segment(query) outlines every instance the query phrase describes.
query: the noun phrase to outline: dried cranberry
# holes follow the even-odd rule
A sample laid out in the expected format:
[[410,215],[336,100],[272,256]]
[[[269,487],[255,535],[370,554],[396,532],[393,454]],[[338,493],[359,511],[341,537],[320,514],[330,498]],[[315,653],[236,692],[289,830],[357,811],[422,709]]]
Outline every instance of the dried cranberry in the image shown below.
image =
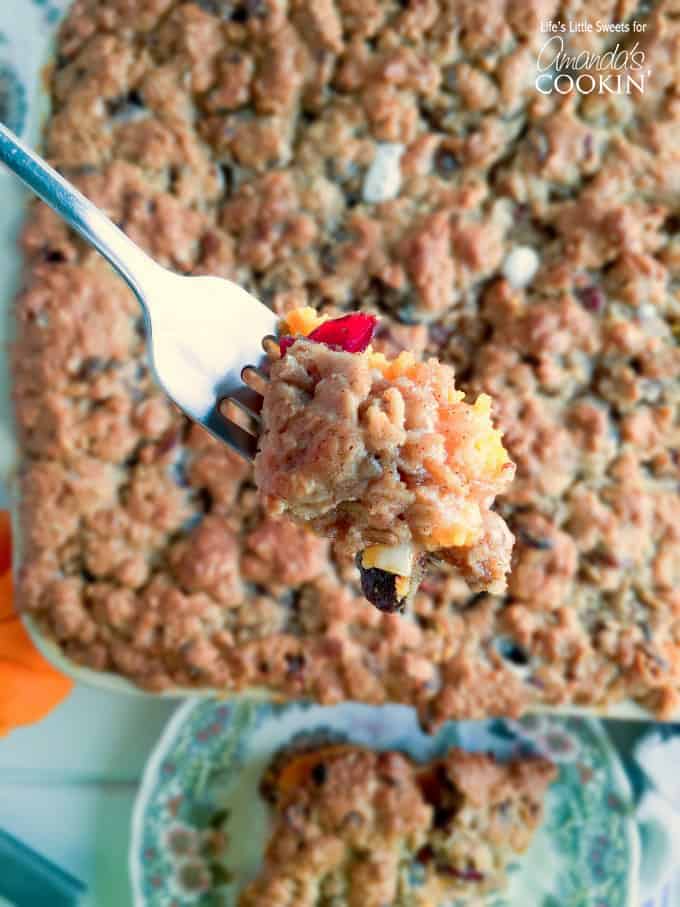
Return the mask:
[[404,610],[405,599],[399,597],[396,586],[397,578],[395,574],[376,568],[364,568],[361,563],[360,554],[357,558],[357,564],[359,568],[362,592],[365,598],[379,610],[388,613],[400,612]]
[[577,290],[576,294],[582,305],[589,311],[597,313],[601,312],[605,304],[605,296],[601,289],[594,286],[587,286]]
[[[373,337],[377,323],[376,316],[363,313],[353,313],[323,323],[316,328],[306,338],[349,353],[357,353],[365,351]],[[282,357],[297,338],[286,335],[279,339],[279,345]]]
[[484,875],[480,872],[472,868],[465,870],[453,870],[456,877],[464,881],[474,881],[479,882],[484,880]]
[[377,317],[364,313],[353,313],[342,317],[324,322],[309,334],[309,339],[333,347],[339,348],[346,352],[352,353],[363,352],[371,342],[377,323]]
[[453,877],[462,881],[469,881],[480,882],[484,880],[484,874],[471,867],[464,870],[457,869],[448,865],[437,864],[437,870],[439,873]]

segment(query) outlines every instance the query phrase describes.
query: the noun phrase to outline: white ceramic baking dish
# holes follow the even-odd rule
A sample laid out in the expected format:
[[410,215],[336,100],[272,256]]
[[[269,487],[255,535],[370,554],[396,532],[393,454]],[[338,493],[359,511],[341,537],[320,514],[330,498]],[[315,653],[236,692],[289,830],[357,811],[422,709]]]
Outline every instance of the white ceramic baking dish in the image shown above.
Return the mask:
[[[0,107],[4,102],[5,110],[0,110],[0,118],[20,133],[29,144],[39,145],[41,126],[48,111],[48,99],[44,88],[43,69],[48,61],[60,16],[69,4],[69,0],[23,0],[0,4]],[[24,216],[27,194],[16,179],[3,169],[0,173],[0,242],[2,249],[0,276],[0,340],[5,351],[12,335],[12,303],[21,279],[21,257],[16,246],[17,234]],[[18,503],[16,476],[19,463],[17,446],[12,424],[11,392],[7,355],[0,360],[0,482],[4,487],[12,514],[15,540],[20,538],[17,525]],[[56,644],[45,636],[30,617],[24,617],[26,625],[37,646],[50,661],[78,681],[117,692],[138,695],[150,695],[119,675],[83,668],[65,657]],[[558,711],[631,719],[652,717],[634,702],[622,702],[606,710],[567,707]],[[187,696],[226,695],[224,691],[173,689],[160,694],[167,697]],[[260,698],[273,697],[271,692],[263,690],[249,690],[249,694]],[[20,545],[15,543],[15,571],[21,559]]]

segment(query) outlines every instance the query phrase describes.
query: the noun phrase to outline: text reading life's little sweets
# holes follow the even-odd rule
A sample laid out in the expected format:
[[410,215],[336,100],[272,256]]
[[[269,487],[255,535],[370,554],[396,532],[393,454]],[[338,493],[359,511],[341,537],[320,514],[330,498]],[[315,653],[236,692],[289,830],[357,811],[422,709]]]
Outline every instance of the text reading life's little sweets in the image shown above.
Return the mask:
[[609,33],[624,34],[632,32],[641,33],[647,30],[648,23],[635,20],[628,22],[614,22],[598,19],[593,22],[585,19],[564,21],[560,20],[541,20],[540,31],[547,34],[582,33]]

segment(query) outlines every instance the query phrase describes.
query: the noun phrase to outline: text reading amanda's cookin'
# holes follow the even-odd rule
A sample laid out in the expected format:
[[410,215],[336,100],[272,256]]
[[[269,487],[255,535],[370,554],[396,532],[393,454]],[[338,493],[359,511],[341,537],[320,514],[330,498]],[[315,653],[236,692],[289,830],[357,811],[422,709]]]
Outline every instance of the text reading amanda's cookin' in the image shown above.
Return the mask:
[[556,93],[565,95],[575,91],[581,94],[622,94],[643,93],[651,71],[645,64],[645,53],[636,42],[630,47],[623,47],[618,43],[602,53],[592,53],[586,50],[571,54],[567,52],[564,36],[555,34],[545,42],[538,55],[535,87],[542,94]]

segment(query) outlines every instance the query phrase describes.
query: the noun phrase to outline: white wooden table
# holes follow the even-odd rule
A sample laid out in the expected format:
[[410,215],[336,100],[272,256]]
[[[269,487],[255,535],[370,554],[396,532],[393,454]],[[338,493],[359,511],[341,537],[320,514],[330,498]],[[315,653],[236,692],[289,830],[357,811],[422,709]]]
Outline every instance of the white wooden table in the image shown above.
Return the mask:
[[129,907],[131,903],[127,865],[130,815],[145,761],[175,705],[172,701],[115,695],[77,686],[69,698],[42,722],[0,739],[0,826],[84,882],[89,890],[83,903],[89,907]]

